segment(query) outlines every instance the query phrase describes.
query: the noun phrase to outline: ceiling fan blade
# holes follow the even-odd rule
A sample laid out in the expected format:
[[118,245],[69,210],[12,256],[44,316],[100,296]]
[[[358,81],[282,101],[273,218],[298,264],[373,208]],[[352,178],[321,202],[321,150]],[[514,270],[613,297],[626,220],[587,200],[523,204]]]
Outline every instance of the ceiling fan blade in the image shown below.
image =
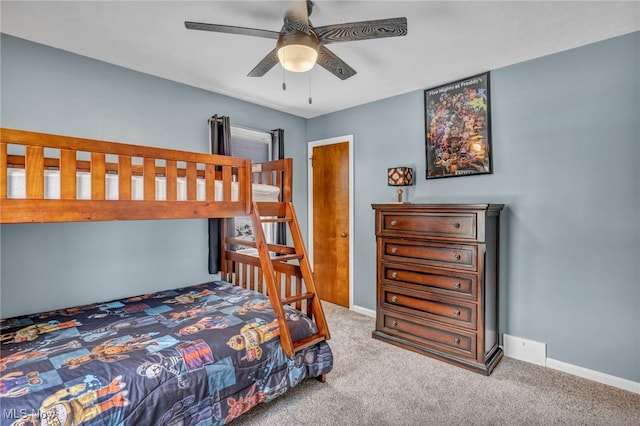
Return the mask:
[[309,11],[307,2],[304,0],[295,0],[292,6],[285,15],[284,22],[286,29],[299,32],[303,32],[308,34],[310,30],[309,25]]
[[350,41],[355,41],[372,39],[390,37],[405,36],[407,33],[407,20],[404,16],[399,18],[393,18],[331,25],[313,28],[316,34],[323,44]]
[[247,77],[262,77],[279,62],[277,54],[277,49],[274,49],[266,55],[250,72]]
[[310,17],[313,11],[314,3],[312,0],[307,0],[306,3],[307,12],[307,16]]
[[274,31],[250,28],[233,26],[213,24],[195,22],[185,21],[185,26],[187,29],[207,31],[251,36],[275,39],[277,40],[280,34],[279,32]]
[[341,59],[324,46],[320,45],[318,51],[318,57],[316,63],[324,68],[342,80],[348,79],[357,73]]

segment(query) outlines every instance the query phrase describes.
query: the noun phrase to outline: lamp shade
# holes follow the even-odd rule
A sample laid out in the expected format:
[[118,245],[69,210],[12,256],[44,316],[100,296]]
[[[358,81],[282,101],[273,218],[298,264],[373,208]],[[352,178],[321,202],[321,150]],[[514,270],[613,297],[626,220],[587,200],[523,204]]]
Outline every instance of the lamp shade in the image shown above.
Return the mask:
[[310,47],[303,45],[288,45],[279,49],[277,53],[279,59],[284,68],[289,71],[296,72],[305,72],[310,70],[314,65],[317,58],[317,51]]
[[413,169],[408,167],[397,167],[393,168],[388,168],[388,186],[408,186],[413,185]]
[[305,72],[310,70],[315,65],[318,55],[318,41],[314,34],[298,33],[286,33],[280,36],[277,46],[277,55],[280,62],[286,70],[294,72]]

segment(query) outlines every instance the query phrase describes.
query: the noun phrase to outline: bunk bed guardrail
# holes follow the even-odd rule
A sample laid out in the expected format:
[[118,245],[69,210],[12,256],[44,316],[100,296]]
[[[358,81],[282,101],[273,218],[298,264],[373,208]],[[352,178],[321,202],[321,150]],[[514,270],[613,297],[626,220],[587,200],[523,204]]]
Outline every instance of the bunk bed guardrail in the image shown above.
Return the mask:
[[[0,132],[0,201],[2,205],[0,223],[101,221],[118,220],[197,218],[215,217],[224,218],[250,214],[252,195],[251,187],[252,171],[250,159],[110,142],[2,128]],[[9,170],[24,169],[25,189],[24,198],[11,198]],[[46,172],[56,170],[59,181],[59,198],[51,199],[44,189]],[[78,199],[79,173],[91,181],[89,199]],[[117,176],[116,201],[107,197],[109,184],[113,185],[113,176]],[[166,189],[161,200],[156,195],[160,180]],[[143,185],[139,199],[135,198],[135,180]],[[180,184],[187,189],[180,198]]]

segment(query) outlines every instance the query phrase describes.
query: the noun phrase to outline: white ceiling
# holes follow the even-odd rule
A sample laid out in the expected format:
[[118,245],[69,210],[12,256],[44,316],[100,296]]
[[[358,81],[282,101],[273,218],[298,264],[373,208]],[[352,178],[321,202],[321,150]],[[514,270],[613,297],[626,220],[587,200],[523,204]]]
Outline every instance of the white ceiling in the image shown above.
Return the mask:
[[[309,118],[411,91],[424,89],[490,70],[620,35],[640,30],[640,2],[636,1],[514,1],[317,1],[310,19],[315,26],[405,16],[408,20],[408,36],[402,37],[331,44],[329,48],[358,72],[343,82],[319,66],[308,73],[284,73],[279,64],[260,79],[245,76],[275,45],[275,40],[247,36],[187,30],[183,21],[194,21],[281,31],[283,15],[292,3],[288,1],[1,1],[1,32],[121,66],[251,102],[303,117]],[[288,89],[282,90],[283,75]],[[314,100],[308,104],[309,92]]]

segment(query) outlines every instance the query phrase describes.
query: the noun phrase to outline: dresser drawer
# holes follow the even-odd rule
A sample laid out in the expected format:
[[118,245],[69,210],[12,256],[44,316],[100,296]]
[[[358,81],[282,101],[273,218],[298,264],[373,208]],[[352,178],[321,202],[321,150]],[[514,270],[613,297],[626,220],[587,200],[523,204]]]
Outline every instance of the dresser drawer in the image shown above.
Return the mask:
[[379,328],[382,332],[428,347],[442,351],[471,358],[476,358],[476,334],[459,330],[445,326],[439,326],[431,322],[427,322],[415,317],[397,312],[389,311],[381,309],[379,312]]
[[387,261],[408,262],[418,264],[460,269],[471,271],[477,271],[477,255],[478,247],[474,245],[455,244],[425,243],[415,240],[407,240],[386,238],[381,240],[381,249],[382,259]]
[[475,301],[477,296],[477,275],[444,271],[417,266],[411,266],[385,262],[381,262],[380,265],[381,278],[384,284],[388,284],[410,288],[416,290],[427,291],[437,294]]
[[409,234],[422,236],[476,240],[477,238],[477,215],[475,212],[461,213],[413,213],[391,212],[381,212],[380,231],[381,235],[391,236],[401,234]]
[[473,303],[458,301],[451,299],[438,298],[428,293],[410,290],[398,287],[386,286],[380,287],[380,303],[382,308],[400,311],[425,318],[431,320],[438,321],[456,326],[475,330],[477,325],[477,306]]

